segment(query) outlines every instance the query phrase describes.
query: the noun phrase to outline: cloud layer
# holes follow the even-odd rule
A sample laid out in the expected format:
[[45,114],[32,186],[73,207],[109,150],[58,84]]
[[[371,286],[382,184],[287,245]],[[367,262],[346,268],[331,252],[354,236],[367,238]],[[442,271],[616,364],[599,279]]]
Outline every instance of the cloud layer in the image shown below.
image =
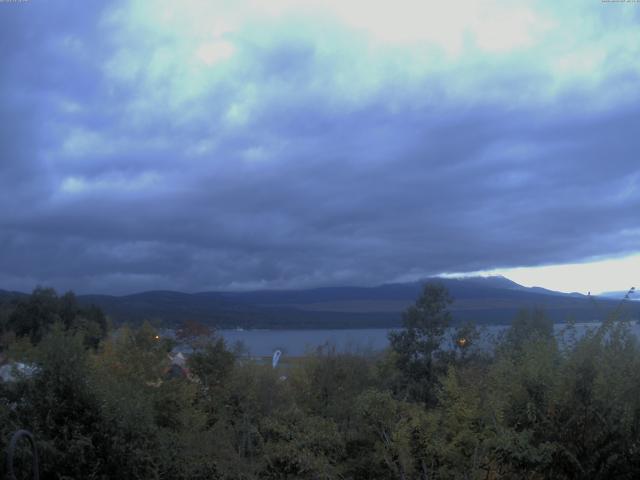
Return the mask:
[[550,2],[517,7],[511,3],[489,2],[462,11],[442,6],[425,8],[422,2],[402,2],[374,9],[352,2],[320,2],[301,8],[294,2],[121,2],[98,8],[93,2],[0,3],[0,209],[0,288],[31,289],[37,282],[82,292],[123,292],[160,288],[188,290],[297,287],[339,284],[373,284],[434,274],[572,262],[637,252],[640,241],[640,27],[640,6],[620,3]]

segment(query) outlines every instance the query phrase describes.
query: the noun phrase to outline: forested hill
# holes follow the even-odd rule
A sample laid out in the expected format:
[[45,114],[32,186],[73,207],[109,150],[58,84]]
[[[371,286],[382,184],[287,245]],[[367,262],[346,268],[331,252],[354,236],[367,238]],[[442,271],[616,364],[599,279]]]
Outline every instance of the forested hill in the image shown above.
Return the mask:
[[[84,304],[94,304],[100,307],[116,322],[137,322],[148,319],[171,325],[189,319],[204,322],[223,328],[345,328],[392,327],[400,324],[401,314],[419,295],[425,281],[420,282],[382,285],[375,287],[333,287],[298,290],[270,290],[243,292],[206,292],[189,294],[171,291],[151,291],[121,296],[99,295],[79,295],[78,300]],[[524,287],[504,277],[474,277],[461,279],[429,279],[444,283],[454,300],[451,309],[455,321],[473,321],[486,324],[508,324],[521,308],[542,307],[554,321],[561,322],[573,317],[577,321],[598,321],[619,304],[620,300],[602,297],[592,298],[578,294],[565,294],[536,287],[530,288]],[[625,308],[632,318],[640,318],[640,302],[627,302]],[[19,294],[0,291],[0,299]]]

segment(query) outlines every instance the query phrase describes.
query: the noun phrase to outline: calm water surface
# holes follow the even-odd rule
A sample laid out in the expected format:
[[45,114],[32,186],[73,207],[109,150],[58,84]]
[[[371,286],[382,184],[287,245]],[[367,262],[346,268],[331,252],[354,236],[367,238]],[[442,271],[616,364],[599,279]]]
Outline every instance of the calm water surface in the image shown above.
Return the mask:
[[[325,329],[321,330],[222,330],[219,331],[231,347],[240,341],[252,356],[263,356],[272,355],[275,350],[281,350],[285,355],[298,356],[311,352],[318,347],[327,343],[334,345],[340,351],[375,351],[385,349],[388,345],[388,333],[393,329]],[[507,328],[506,326],[489,326],[482,329],[481,342],[490,348],[499,334]],[[576,332],[579,336],[589,329],[595,328],[598,324],[594,323],[576,324]],[[555,324],[555,329],[558,335],[561,336],[566,324]],[[631,328],[634,333],[640,337],[640,325],[633,324]]]

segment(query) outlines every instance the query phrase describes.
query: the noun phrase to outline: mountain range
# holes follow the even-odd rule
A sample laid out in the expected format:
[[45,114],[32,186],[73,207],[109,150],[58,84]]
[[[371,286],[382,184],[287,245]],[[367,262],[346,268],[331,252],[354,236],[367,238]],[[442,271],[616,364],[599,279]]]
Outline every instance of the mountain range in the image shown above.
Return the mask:
[[[187,320],[194,320],[222,328],[354,328],[395,327],[401,324],[402,312],[416,301],[426,281],[438,281],[446,286],[455,302],[449,307],[455,322],[473,321],[480,324],[508,324],[521,309],[540,307],[557,323],[573,319],[582,323],[601,320],[619,305],[624,293],[615,298],[587,296],[577,293],[568,294],[537,287],[524,287],[502,276],[489,277],[432,278],[417,282],[387,284],[374,287],[332,287],[296,290],[268,290],[237,292],[214,292],[184,293],[173,291],[150,291],[123,296],[103,295],[77,295],[81,304],[95,304],[104,310],[115,323],[127,322],[136,323],[146,320],[173,327]],[[623,309],[634,319],[640,318],[640,302],[626,302]],[[0,290],[0,300],[25,294]]]
[[635,290],[631,292],[627,291],[616,291],[604,292],[598,295],[604,298],[615,299],[621,300],[628,294],[628,300],[633,301],[640,301],[640,295]]

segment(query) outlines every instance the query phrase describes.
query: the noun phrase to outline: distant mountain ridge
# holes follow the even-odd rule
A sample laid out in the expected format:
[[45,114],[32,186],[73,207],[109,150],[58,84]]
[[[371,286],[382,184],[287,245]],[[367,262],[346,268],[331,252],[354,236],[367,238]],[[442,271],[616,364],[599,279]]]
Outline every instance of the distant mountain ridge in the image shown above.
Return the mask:
[[[609,292],[602,292],[599,296],[606,298],[621,300],[630,292],[626,291],[611,291]],[[629,295],[628,300],[633,301],[640,301],[640,294],[635,291]]]
[[[616,307],[620,301],[602,297],[590,297],[575,293],[568,294],[537,287],[525,287],[505,277],[487,277],[433,278],[415,282],[386,284],[374,287],[328,287],[294,290],[265,290],[241,292],[210,292],[186,293],[171,291],[150,291],[121,296],[105,295],[77,295],[81,303],[98,305],[116,322],[138,322],[147,319],[168,325],[175,325],[190,319],[225,328],[355,328],[394,327],[400,325],[402,312],[416,301],[426,281],[438,281],[446,286],[454,300],[450,308],[455,322],[474,321],[480,324],[508,324],[522,308],[542,307],[554,321],[561,322],[573,318],[578,321],[600,321],[603,313]],[[640,303],[630,302],[627,307],[632,318],[640,318]],[[0,301],[21,293],[0,291]]]

